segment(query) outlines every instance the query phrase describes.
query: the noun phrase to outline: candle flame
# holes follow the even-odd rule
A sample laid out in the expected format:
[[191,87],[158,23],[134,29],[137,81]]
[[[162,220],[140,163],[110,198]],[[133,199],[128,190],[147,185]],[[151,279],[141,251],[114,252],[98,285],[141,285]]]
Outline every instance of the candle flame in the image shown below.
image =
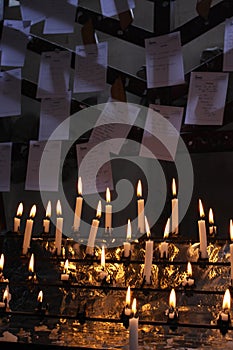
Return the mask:
[[175,198],[177,192],[176,189],[176,183],[174,178],[173,177],[172,184],[172,193]]
[[173,287],[170,293],[169,300],[169,306],[172,308],[176,308],[176,294],[174,289]]
[[145,217],[145,227],[148,239],[150,237],[151,235],[149,224],[146,215]]
[[2,271],[4,266],[4,255],[2,252],[0,260],[0,271]]
[[110,203],[111,199],[110,190],[108,187],[106,190],[106,202],[109,203]]
[[170,227],[170,218],[168,218],[168,219],[165,226],[164,235],[164,239],[165,239],[169,237]]
[[78,194],[81,195],[82,195],[82,180],[80,176],[78,179]]
[[40,302],[44,301],[43,300],[43,292],[41,289],[38,295],[37,301]]
[[214,223],[213,211],[211,207],[209,210],[209,224],[213,225]]
[[99,218],[101,217],[102,207],[101,201],[99,200],[97,207],[96,213],[96,217]]
[[187,274],[190,278],[192,275],[192,267],[190,262],[188,262],[187,265]]
[[67,274],[68,271],[69,263],[67,258],[64,265],[64,269]]
[[18,216],[22,216],[23,210],[23,203],[21,202],[18,207],[17,212],[16,216],[17,215]]
[[62,214],[62,210],[60,200],[58,200],[57,203],[56,208],[56,212],[58,216],[61,216]]
[[36,205],[33,205],[31,209],[29,217],[30,216],[32,218],[34,218],[36,213]]
[[230,238],[232,242],[233,240],[233,221],[231,218],[230,220]]
[[29,269],[28,267],[30,273],[31,271],[33,274],[34,270],[34,253],[32,253],[30,258],[29,265]]
[[142,185],[141,180],[138,181],[137,190],[137,195],[138,197],[142,197]]
[[49,218],[51,217],[51,201],[49,200],[47,205],[46,212],[46,217]]
[[231,297],[230,290],[228,289],[226,289],[223,300],[222,307],[225,311],[226,309],[230,310],[231,304]]
[[132,230],[131,223],[130,219],[128,219],[127,230],[127,237],[126,237],[129,241],[131,238],[132,234]]
[[131,299],[131,295],[130,286],[128,286],[126,296],[126,305],[129,306],[130,306]]
[[101,267],[104,268],[105,268],[105,248],[103,244],[101,252]]
[[136,305],[137,301],[136,303],[136,298],[134,298],[132,304],[132,311],[133,315],[135,315],[137,311]]
[[199,199],[199,209],[200,217],[203,218],[205,217],[203,216],[205,216],[203,207],[201,199]]
[[3,298],[3,302],[8,301],[9,294],[8,287],[6,287],[4,291]]

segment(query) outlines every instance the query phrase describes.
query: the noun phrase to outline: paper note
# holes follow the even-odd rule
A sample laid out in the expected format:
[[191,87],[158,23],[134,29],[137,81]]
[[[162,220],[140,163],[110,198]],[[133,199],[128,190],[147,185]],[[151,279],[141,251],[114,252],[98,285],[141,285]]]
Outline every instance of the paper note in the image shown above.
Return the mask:
[[12,147],[12,143],[8,142],[10,143],[0,143],[0,190],[1,192],[5,192],[10,191],[11,170],[11,165]]
[[0,107],[1,105],[0,112],[0,117],[13,116],[17,116],[21,114],[21,68],[16,68],[18,69],[13,69],[8,71],[0,72]]
[[50,139],[55,140],[69,140],[69,125],[70,127],[69,119],[70,113],[71,93],[68,93],[66,97],[52,98],[46,98],[41,100],[40,119],[39,136],[39,140],[46,140]]
[[61,141],[30,141],[29,150],[27,169],[25,185],[25,190],[46,191],[58,191],[59,180],[60,166],[61,145]]
[[9,66],[20,67],[24,66],[25,56],[26,52],[26,48],[29,40],[28,37],[30,30],[30,22],[25,22],[18,20],[4,20],[3,25],[2,36],[0,46],[0,50],[2,51],[1,56],[1,66]]
[[109,17],[114,16],[120,13],[127,11],[127,10],[135,8],[135,1],[133,0],[100,0],[102,14],[107,17]]
[[110,153],[107,146],[106,148],[103,144],[96,144],[90,142],[86,143],[78,144],[76,145],[78,168],[79,176],[81,176],[83,184],[84,194],[92,194],[101,192],[105,192],[108,186],[111,191],[113,188],[113,182],[111,165],[110,158]]
[[73,93],[89,92],[93,92],[105,90],[106,84],[107,63],[108,57],[108,46],[106,41],[101,43],[95,44],[81,45],[76,47],[75,70],[74,76],[74,80]]
[[43,52],[41,55],[38,83],[37,94],[36,98],[55,97],[65,96],[68,91],[69,87],[70,71],[71,53],[67,51],[54,51],[50,52]]
[[174,161],[175,157],[180,134],[180,130],[182,122],[183,114],[184,109],[182,107],[168,106],[150,104],[149,107],[146,120],[145,127],[141,144],[142,144],[140,151],[140,156],[151,158],[156,158],[161,160]]
[[222,125],[227,91],[228,83],[228,73],[216,72],[191,72],[190,82],[187,105],[185,119],[185,124],[208,125]]
[[41,21],[45,19],[48,15],[48,11],[47,6],[48,0],[21,0],[20,3],[20,8],[22,19],[25,21],[31,21],[31,25],[32,25]]
[[231,18],[226,20],[225,23],[224,40],[224,44],[223,63],[223,71],[233,71],[233,17]]
[[146,65],[147,87],[150,88],[183,84],[185,80],[184,77],[183,59],[182,54],[180,36],[180,32],[176,32],[152,38],[145,39]]

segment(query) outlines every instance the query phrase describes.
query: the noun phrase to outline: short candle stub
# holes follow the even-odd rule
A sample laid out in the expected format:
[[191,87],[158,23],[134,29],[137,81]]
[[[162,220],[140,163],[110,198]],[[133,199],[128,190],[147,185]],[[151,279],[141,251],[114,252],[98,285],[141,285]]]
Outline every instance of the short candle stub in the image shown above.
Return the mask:
[[131,310],[127,305],[123,308],[120,318],[122,321],[123,325],[127,330],[129,326],[129,321],[131,314]]
[[173,307],[169,307],[169,309],[167,309],[165,313],[167,317],[167,323],[171,325],[170,326],[171,330],[175,331],[177,328],[178,319],[179,319],[178,309]]
[[221,333],[222,335],[226,335],[228,331],[229,327],[231,324],[231,320],[229,312],[222,311],[219,315],[217,322],[218,325]]

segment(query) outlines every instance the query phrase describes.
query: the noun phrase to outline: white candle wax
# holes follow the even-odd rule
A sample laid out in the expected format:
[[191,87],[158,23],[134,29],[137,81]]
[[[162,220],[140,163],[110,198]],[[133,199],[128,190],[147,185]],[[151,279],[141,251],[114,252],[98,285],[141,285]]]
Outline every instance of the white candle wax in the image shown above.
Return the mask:
[[200,248],[201,258],[206,258],[208,257],[207,250],[207,242],[206,229],[205,220],[201,219],[198,222],[199,232]]
[[162,241],[159,247],[160,254],[160,258],[166,257],[167,259],[168,257],[168,243],[164,241],[163,243]]
[[112,205],[108,204],[105,207],[105,231],[111,231],[112,229]]
[[174,319],[175,317],[175,311],[169,311],[169,314],[168,315],[169,319]]
[[145,233],[145,224],[144,207],[144,199],[138,199],[137,203],[138,205],[138,229],[140,233]]
[[18,232],[20,229],[20,222],[21,222],[20,218],[16,217],[14,217],[14,232]]
[[94,251],[95,238],[96,238],[97,233],[99,225],[99,221],[98,219],[94,219],[93,218],[91,227],[87,244],[86,253],[92,255],[93,255]]
[[0,307],[1,309],[6,307],[6,306],[5,302],[0,302]]
[[129,257],[130,255],[131,247],[131,243],[129,242],[125,242],[123,243],[124,249],[124,257]]
[[129,319],[129,350],[137,350],[138,348],[138,318],[134,317],[133,317]]
[[172,201],[172,233],[178,234],[178,225],[179,227],[178,220],[179,220],[178,217],[178,200],[177,198],[173,198]]
[[57,255],[61,255],[61,248],[62,238],[63,222],[63,218],[59,217],[56,220],[56,224],[55,241],[55,246]]
[[26,253],[27,255],[28,249],[30,246],[31,237],[33,225],[33,220],[31,219],[27,219],[26,224],[26,226],[24,234],[23,248],[22,252],[25,256]]
[[220,314],[221,320],[224,321],[228,321],[229,319],[229,314],[225,312],[222,311]]
[[233,243],[231,243],[230,246],[230,259],[231,273],[231,279],[233,282]]
[[44,233],[49,233],[50,225],[50,220],[48,219],[44,219],[43,222]]
[[78,196],[76,199],[75,213],[74,216],[73,229],[74,231],[78,231],[80,227],[81,217],[83,201],[83,197],[82,196]]
[[67,281],[69,278],[69,274],[65,273],[62,273],[61,276],[61,280],[63,281]]
[[146,283],[150,284],[151,280],[151,272],[153,257],[153,242],[152,240],[148,240],[147,242],[146,240],[145,257],[144,273],[145,281],[146,279]]

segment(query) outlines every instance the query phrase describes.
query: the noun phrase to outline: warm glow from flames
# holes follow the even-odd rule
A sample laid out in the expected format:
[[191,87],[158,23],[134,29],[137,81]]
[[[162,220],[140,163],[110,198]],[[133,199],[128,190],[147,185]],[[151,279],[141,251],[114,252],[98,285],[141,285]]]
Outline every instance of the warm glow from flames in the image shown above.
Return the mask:
[[131,299],[131,295],[130,286],[128,286],[126,296],[126,305],[129,306],[130,306]]
[[137,307],[136,302],[136,298],[134,298],[132,304],[132,311],[133,315],[135,315],[137,311],[136,305]]
[[138,181],[137,190],[137,195],[138,197],[142,197],[142,185],[141,180]]
[[104,268],[105,268],[105,248],[106,247],[102,246],[101,255],[101,267]]
[[172,184],[172,193],[174,197],[175,197],[177,193],[176,188],[176,183],[174,178],[173,177]]
[[211,207],[209,210],[209,224],[213,225],[214,223],[213,211]]
[[230,238],[232,242],[233,240],[233,221],[231,218],[230,220]]
[[36,205],[33,205],[31,209],[29,217],[30,216],[32,218],[34,218],[36,213]]
[[34,270],[34,255],[32,252],[31,257],[29,263],[29,272],[32,272],[33,274]]
[[38,295],[37,301],[40,302],[44,301],[43,300],[43,291],[41,290]]
[[4,291],[3,298],[3,300],[4,302],[8,300],[9,294],[9,292],[7,286]]
[[102,207],[101,201],[99,200],[97,207],[96,213],[96,217],[99,218],[101,217]]
[[0,271],[2,271],[4,266],[4,255],[2,252],[0,260]]
[[67,274],[68,271],[69,263],[67,258],[64,265],[64,269]]
[[106,190],[106,202],[109,203],[110,203],[111,199],[110,190],[108,187]]
[[18,207],[17,212],[16,216],[17,215],[18,216],[22,216],[23,210],[23,203],[21,202]]
[[81,195],[82,195],[82,180],[80,176],[78,179],[78,194]]
[[146,215],[145,217],[145,227],[148,239],[150,237],[151,235],[149,224]]
[[190,278],[192,275],[192,267],[190,262],[188,262],[187,265],[187,274]]
[[203,218],[205,217],[203,216],[205,216],[203,207],[201,199],[199,199],[199,209],[200,217]]
[[47,207],[46,210],[46,217],[49,218],[51,217],[51,201],[48,201]]
[[132,235],[132,230],[131,223],[130,219],[128,219],[127,230],[127,237],[126,237],[129,241],[131,239]]
[[58,200],[57,203],[56,208],[56,212],[58,216],[61,216],[62,212],[62,210],[60,200]]
[[222,305],[222,309],[224,310],[228,309],[229,311],[231,307],[231,296],[230,291],[228,288],[225,292]]
[[164,239],[168,238],[169,237],[170,227],[170,218],[168,218],[165,228],[164,233]]
[[170,293],[169,300],[169,307],[174,308],[176,308],[176,294],[174,288],[173,288]]

